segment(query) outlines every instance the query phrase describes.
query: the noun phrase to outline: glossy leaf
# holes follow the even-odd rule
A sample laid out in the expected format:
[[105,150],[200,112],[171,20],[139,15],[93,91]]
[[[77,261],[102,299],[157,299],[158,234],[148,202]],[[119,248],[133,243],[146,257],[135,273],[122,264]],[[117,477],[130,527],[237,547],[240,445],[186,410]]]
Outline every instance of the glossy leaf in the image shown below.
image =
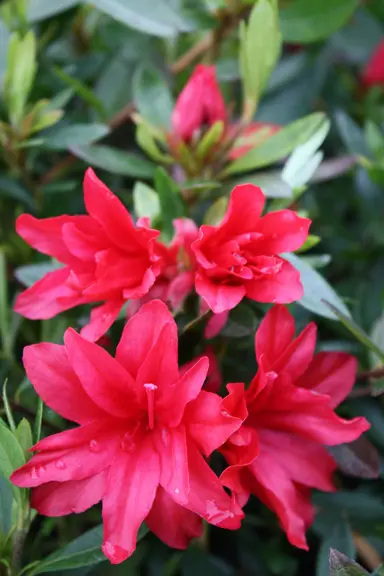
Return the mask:
[[377,478],[380,470],[380,457],[376,448],[365,436],[361,436],[360,438],[350,443],[337,446],[329,447],[328,450],[332,455],[336,461],[341,471],[351,476],[368,479]]
[[298,120],[280,130],[259,146],[251,150],[243,156],[231,163],[224,173],[228,175],[263,167],[274,163],[284,158],[298,146],[308,141],[319,129],[323,123],[325,118],[324,113],[315,113]]
[[298,43],[305,43],[314,42],[328,37],[345,23],[352,16],[358,5],[357,0],[294,0],[290,5],[280,11],[280,25],[284,40],[287,42]]
[[149,217],[151,221],[152,221],[160,215],[160,201],[156,191],[152,188],[141,182],[136,182],[133,191],[133,199],[135,212],[138,217]]
[[169,87],[163,76],[159,71],[152,67],[142,65],[136,71],[133,80],[133,93],[135,105],[143,119],[157,126],[170,129],[170,120],[174,104]]
[[16,279],[22,284],[27,287],[31,286],[49,272],[58,269],[60,265],[51,261],[48,261],[37,264],[32,264],[23,266],[16,269],[14,273]]
[[93,145],[88,146],[71,146],[71,152],[76,156],[95,167],[101,168],[115,174],[137,178],[152,178],[154,171],[154,165],[150,162],[134,153],[126,152],[122,150],[102,145]]
[[80,146],[89,144],[106,136],[109,132],[109,127],[104,124],[93,123],[95,124],[71,124],[71,125],[56,129],[45,141],[45,146],[51,149],[62,150],[68,149],[74,146]]
[[161,207],[162,231],[166,239],[170,240],[172,238],[174,231],[172,222],[176,218],[185,216],[185,206],[178,187],[163,168],[158,168],[155,173],[154,179],[156,191],[158,195]]
[[[101,550],[101,546],[103,538],[103,527],[100,525],[87,532],[66,546],[62,549],[55,552],[43,560],[36,568],[31,571],[30,576],[34,576],[38,574],[63,570],[67,570],[96,564],[107,560]],[[139,541],[145,536],[148,531],[147,527],[143,524],[139,531],[137,541]]]
[[335,312],[328,307],[324,302],[324,300],[332,304],[335,310],[342,312],[348,318],[350,318],[350,312],[344,303],[334,290],[322,276],[304,260],[293,254],[284,254],[283,256],[300,272],[300,276],[304,289],[304,295],[302,299],[298,301],[298,304],[318,315],[334,320],[338,318]]
[[28,11],[28,18],[29,22],[36,22],[53,16],[71,8],[79,4],[81,0],[55,0],[53,3],[52,0],[29,0]]

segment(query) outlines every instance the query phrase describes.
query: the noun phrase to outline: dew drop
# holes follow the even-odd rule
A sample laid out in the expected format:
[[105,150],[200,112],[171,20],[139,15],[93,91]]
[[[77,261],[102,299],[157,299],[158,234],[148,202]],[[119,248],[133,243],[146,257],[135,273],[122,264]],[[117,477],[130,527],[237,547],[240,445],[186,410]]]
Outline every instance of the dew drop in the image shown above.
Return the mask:
[[177,488],[175,488],[174,492],[177,494],[181,493],[179,492],[181,491]]
[[126,452],[131,453],[135,450],[136,445],[130,433],[125,433],[122,440],[121,441],[121,446],[122,450]]
[[60,470],[64,470],[66,468],[66,464],[61,460],[57,460],[55,464],[56,468]]
[[31,468],[31,474],[30,472],[31,477],[33,480],[37,480],[40,476],[40,472],[38,468],[34,467]]
[[226,417],[230,417],[230,416],[229,412],[225,410],[221,410],[221,414]]
[[100,446],[98,442],[96,440],[92,439],[89,444],[89,448],[91,452],[96,453],[100,451]]

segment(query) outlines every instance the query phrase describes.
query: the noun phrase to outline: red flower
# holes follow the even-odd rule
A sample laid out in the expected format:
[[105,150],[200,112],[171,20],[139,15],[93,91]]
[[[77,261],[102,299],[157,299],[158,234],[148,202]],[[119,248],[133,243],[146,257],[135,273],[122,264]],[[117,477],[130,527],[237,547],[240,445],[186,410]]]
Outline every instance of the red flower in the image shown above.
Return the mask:
[[15,306],[16,312],[31,319],[48,319],[63,311],[82,304],[105,300],[105,304],[92,311],[90,324],[83,329],[82,334],[90,340],[97,340],[114,322],[124,302],[128,299],[141,297],[149,292],[162,268],[161,250],[156,240],[159,231],[134,226],[130,215],[120,201],[96,176],[92,169],[87,169],[84,181],[84,201],[89,216],[62,216],[39,220],[28,214],[21,215],[16,221],[16,230],[24,240],[36,249],[55,258],[66,266],[47,274],[35,284],[18,296]]
[[205,126],[210,126],[219,121],[226,121],[226,112],[225,103],[219,86],[217,82],[215,70],[215,66],[207,66],[199,64],[195,68],[189,80],[177,99],[172,116],[172,132],[183,140],[188,142],[193,136],[195,132]]
[[275,306],[267,313],[258,330],[255,339],[256,353],[259,369],[249,388],[244,392],[244,384],[231,384],[227,386],[232,395],[223,401],[228,412],[244,419],[245,405],[248,415],[240,429],[234,433],[221,450],[230,465],[222,474],[223,484],[237,493],[243,504],[252,492],[277,514],[290,542],[300,548],[307,549],[305,531],[313,521],[314,510],[310,500],[311,487],[330,492],[336,489],[331,478],[337,465],[324,447],[353,441],[369,428],[368,422],[362,417],[348,421],[337,416],[334,409],[349,393],[354,383],[357,365],[355,358],[345,353],[325,352],[314,355],[316,340],[316,325],[309,324],[298,337],[294,337],[294,320],[285,306]]
[[234,308],[246,296],[251,299],[263,302],[289,303],[302,298],[303,292],[298,271],[278,254],[298,249],[305,242],[311,220],[299,217],[294,211],[286,210],[270,213],[260,218],[266,200],[260,188],[249,184],[234,187],[226,214],[220,226],[201,226],[198,240],[192,245],[198,265],[195,282],[196,291],[207,303],[215,314]]
[[40,513],[50,516],[59,516],[83,511],[102,499],[104,528],[103,550],[113,563],[120,563],[135,551],[137,532],[143,520],[165,543],[178,548],[185,548],[192,537],[201,535],[201,517],[215,525],[231,529],[238,529],[243,513],[234,500],[230,498],[202,455],[208,456],[240,426],[241,420],[222,411],[222,398],[212,393],[201,391],[208,369],[208,358],[202,358],[192,364],[181,375],[178,368],[177,327],[167,307],[161,301],[152,301],[144,306],[127,324],[113,359],[103,348],[84,339],[71,329],[66,330],[63,346],[47,343],[29,346],[24,349],[24,363],[28,377],[38,393],[50,408],[80,426],[46,438],[32,448],[38,452],[26,465],[13,473],[11,482],[22,487],[33,487],[32,504]]
[[181,308],[186,298],[194,289],[194,276],[196,265],[195,256],[191,248],[192,242],[198,238],[198,228],[192,219],[183,218],[173,220],[175,231],[175,235],[170,246],[161,245],[162,252],[163,268],[161,273],[152,287],[146,295],[141,300],[132,300],[128,306],[128,315],[131,316],[139,309],[142,304],[153,299],[159,299],[168,304],[175,313]]
[[[237,140],[228,157],[232,160],[237,159],[245,155],[249,151],[254,148],[257,147],[272,136],[282,128],[280,126],[268,123],[257,122],[253,122],[246,127],[242,132],[241,137],[237,139]],[[231,125],[228,131],[228,136],[229,138],[234,135],[236,129],[237,129],[236,125]]]
[[367,87],[377,86],[384,86],[384,40],[379,43],[371,57],[363,69],[362,74],[362,80],[363,84]]

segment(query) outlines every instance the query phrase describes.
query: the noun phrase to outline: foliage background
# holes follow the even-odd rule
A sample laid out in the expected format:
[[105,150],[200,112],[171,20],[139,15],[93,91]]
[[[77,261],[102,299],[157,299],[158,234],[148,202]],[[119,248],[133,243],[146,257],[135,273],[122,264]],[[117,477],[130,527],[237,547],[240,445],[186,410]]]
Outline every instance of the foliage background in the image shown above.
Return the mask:
[[[14,232],[14,219],[25,210],[42,217],[83,212],[81,184],[86,165],[93,165],[104,182],[133,210],[133,190],[136,180],[152,184],[155,165],[138,147],[131,115],[136,108],[145,119],[165,118],[196,62],[215,62],[222,88],[237,117],[241,112],[241,86],[238,62],[240,18],[247,18],[253,0],[94,0],[92,4],[69,0],[13,0],[2,3],[0,26],[0,76],[4,94],[0,104],[0,322],[1,339],[0,382],[8,378],[7,395],[17,423],[24,416],[33,424],[38,407],[37,398],[25,377],[20,359],[23,345],[41,341],[60,342],[66,326],[80,326],[88,310],[74,310],[46,322],[28,322],[12,312],[12,301],[22,285],[33,283],[51,263],[30,249]],[[279,2],[279,23],[284,43],[283,52],[265,90],[256,115],[256,120],[285,125],[313,111],[325,111],[332,122],[324,147],[325,158],[294,208],[306,211],[313,220],[311,233],[322,239],[305,257],[336,290],[336,302],[344,301],[360,329],[335,320],[329,312],[315,318],[320,328],[319,350],[345,350],[358,356],[362,373],[378,367],[383,361],[371,350],[384,347],[384,132],[384,92],[379,88],[363,91],[360,72],[378,43],[384,39],[384,3],[380,0],[283,0]],[[169,549],[148,533],[140,543],[133,557],[118,567],[109,566],[100,551],[100,511],[95,508],[82,515],[58,519],[36,518],[25,543],[24,563],[40,560],[59,550],[59,560],[43,563],[33,574],[51,572],[60,575],[197,575],[328,576],[329,548],[336,548],[373,570],[384,556],[384,407],[380,394],[384,389],[384,381],[363,373],[354,395],[344,406],[345,413],[366,415],[372,425],[367,441],[337,454],[342,470],[337,480],[341,491],[335,494],[313,494],[319,514],[309,535],[310,553],[298,551],[288,544],[272,513],[252,499],[242,530],[233,534],[210,527],[202,540],[183,553]],[[11,30],[24,36],[33,29],[37,44],[37,73],[33,79],[33,50],[26,50],[18,59],[19,75],[12,98],[26,97],[29,105],[48,99],[52,125],[29,134],[8,128],[10,106],[3,86]],[[254,370],[252,336],[265,307],[243,303],[232,316],[223,334],[214,341],[225,380],[248,381]],[[5,560],[10,553],[8,533],[15,518],[11,489],[6,479],[0,477],[0,556]],[[306,281],[307,308],[291,306],[300,326],[312,320],[322,297],[330,300],[329,289],[311,275]],[[268,172],[269,195],[276,206],[292,204],[292,198],[283,198],[285,189],[276,167]],[[204,195],[195,212],[200,221],[211,201],[231,190],[227,184]],[[43,419],[43,435],[61,429],[65,423],[45,408]],[[199,331],[184,336],[183,349],[199,351]],[[112,342],[118,340],[123,318],[112,328]],[[253,173],[246,179],[261,184],[261,177]],[[87,533],[68,550],[64,547],[83,534]],[[0,459],[4,459],[5,441],[2,437]],[[101,151],[93,146],[96,140],[104,147]],[[163,223],[172,217],[162,212]]]

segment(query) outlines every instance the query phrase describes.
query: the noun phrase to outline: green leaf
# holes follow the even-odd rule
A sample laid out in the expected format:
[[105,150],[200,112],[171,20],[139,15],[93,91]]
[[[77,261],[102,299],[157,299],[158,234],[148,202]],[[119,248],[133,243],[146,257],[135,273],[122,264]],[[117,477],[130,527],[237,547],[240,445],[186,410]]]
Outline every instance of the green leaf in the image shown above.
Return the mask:
[[13,499],[12,488],[10,482],[4,478],[0,476],[0,535],[6,536],[9,532],[11,528],[12,522],[12,505]]
[[371,154],[368,145],[367,145],[363,131],[344,111],[340,110],[335,114],[335,121],[342,139],[349,152],[353,154],[364,156],[370,158]]
[[12,412],[11,407],[9,403],[7,391],[7,379],[5,379],[3,387],[3,398],[4,408],[7,418],[9,426],[13,434],[16,432],[16,427]]
[[362,436],[349,444],[344,444],[336,446],[328,447],[328,450],[336,461],[340,470],[346,474],[359,478],[372,479],[378,477],[380,469],[380,456],[375,446],[368,440],[366,436]]
[[275,66],[281,50],[281,35],[278,27],[277,10],[274,0],[257,0],[251,12],[247,26],[243,24],[240,30],[240,49],[239,56],[244,95],[244,114],[246,119],[251,120],[255,112],[258,102],[272,71]]
[[257,318],[251,306],[242,302],[232,310],[230,312],[228,321],[221,333],[224,336],[234,338],[240,338],[252,335],[254,336],[257,325]]
[[65,84],[73,89],[77,95],[81,97],[88,105],[96,110],[103,121],[107,121],[107,116],[103,106],[101,102],[90,88],[78,79],[74,78],[58,67],[54,67],[54,72]]
[[317,558],[316,572],[316,576],[329,576],[330,562],[329,564],[330,550],[335,547],[343,553],[351,557],[355,557],[355,549],[352,532],[348,522],[344,519],[341,519],[337,522],[333,523],[328,536],[322,541]]
[[281,175],[282,179],[292,188],[298,188],[305,185],[311,178],[319,166],[324,154],[316,152],[324,141],[330,129],[330,121],[325,117],[318,129],[307,142],[298,146],[287,161]]
[[224,123],[221,121],[219,121],[214,123],[204,135],[200,142],[198,144],[196,148],[196,156],[198,160],[203,160],[212,149],[215,145],[219,143],[223,135],[224,131]]
[[[35,568],[30,573],[31,576],[48,572],[54,572],[62,570],[67,570],[96,564],[107,560],[101,549],[103,538],[103,526],[100,525],[82,535],[66,546],[62,549],[55,552],[46,558]],[[148,528],[143,524],[138,531],[137,543],[147,534]]]
[[164,37],[171,37],[176,35],[178,31],[185,29],[185,23],[165,0],[156,0],[155,4],[153,0],[93,0],[92,2],[95,7],[108,15],[112,18],[130,27],[155,36]]
[[127,152],[107,146],[101,145],[99,146],[91,145],[89,146],[75,146],[71,147],[71,152],[76,156],[95,167],[101,168],[115,174],[119,174],[125,176],[130,176],[134,178],[152,178],[154,173],[154,165],[147,160],[133,153]]
[[170,177],[164,169],[160,167],[156,169],[154,178],[155,186],[159,199],[161,208],[162,228],[162,232],[167,240],[171,240],[174,231],[172,222],[176,218],[185,216],[185,206],[178,187],[176,183]]
[[204,224],[215,226],[219,225],[223,218],[226,212],[228,204],[228,198],[223,196],[215,201],[209,208],[205,214],[204,219]]
[[1,348],[4,355],[8,358],[12,358],[12,341],[10,337],[10,319],[8,299],[8,289],[7,268],[7,264],[4,253],[1,249],[0,252],[0,324]]
[[12,472],[24,464],[25,462],[23,451],[15,436],[12,433],[3,423],[0,427],[0,474],[8,479]]
[[322,239],[318,236],[309,234],[306,240],[302,246],[299,249],[294,252],[297,254],[301,254],[308,251],[309,250],[318,244],[321,240]]
[[148,121],[155,126],[161,127],[165,129],[170,129],[171,123],[171,116],[174,105],[170,89],[162,74],[152,66],[142,65],[136,71],[133,78],[133,96],[135,105],[143,119]]
[[133,191],[133,199],[135,212],[138,217],[149,217],[152,222],[160,215],[160,210],[161,210],[159,197],[154,189],[141,182],[136,182]]
[[382,363],[384,363],[384,351],[376,345],[376,343],[372,340],[369,337],[353,320],[350,315],[344,315],[340,308],[335,307],[332,302],[324,298],[323,302],[339,319],[348,330],[354,335],[356,339],[360,341],[363,345],[380,358]]
[[[379,318],[375,322],[370,336],[372,341],[379,349],[384,351],[384,311]],[[378,355],[373,352],[370,352],[370,363],[372,368],[375,368],[383,364],[383,357]]]
[[350,18],[355,11],[358,5],[358,0],[294,0],[289,6],[280,10],[280,27],[285,42],[300,43],[308,43],[317,41],[328,37],[345,24]]
[[300,278],[304,288],[304,296],[297,303],[316,314],[334,320],[338,318],[335,311],[331,310],[324,302],[325,300],[331,303],[336,310],[341,312],[348,318],[350,318],[350,313],[346,306],[334,290],[322,276],[301,258],[293,254],[284,254],[283,257],[291,263],[300,273]]
[[15,434],[16,437],[25,454],[29,451],[33,444],[32,432],[31,427],[28,421],[24,417],[17,427]]
[[337,550],[331,549],[330,554],[330,576],[368,576],[368,574],[362,567],[352,560]]
[[62,266],[56,262],[48,261],[37,264],[33,264],[27,265],[20,267],[15,270],[14,274],[17,280],[22,284],[27,287],[29,287],[39,280],[48,273],[58,269]]
[[245,155],[231,163],[224,171],[222,175],[228,175],[263,167],[274,163],[284,158],[298,146],[308,141],[320,128],[323,124],[326,117],[323,113],[318,112],[295,121],[283,128],[257,147],[249,151]]
[[142,123],[137,126],[136,133],[136,139],[137,143],[148,155],[152,159],[157,162],[168,164],[174,163],[174,159],[169,155],[162,152],[158,146],[151,132],[146,124]]
[[28,22],[36,22],[51,17],[75,6],[79,4],[81,0],[54,0],[54,2],[51,0],[29,0],[28,7]]
[[92,124],[74,124],[56,129],[49,137],[45,139],[44,145],[48,148],[58,150],[63,150],[68,149],[73,146],[78,146],[87,145],[106,136],[110,130],[108,126],[104,124],[94,123]]
[[258,172],[245,177],[237,178],[230,182],[232,188],[237,185],[250,183],[260,187],[267,198],[284,198],[291,199],[292,203],[294,200],[292,190],[288,184],[282,180],[280,171],[274,170],[276,171],[262,172]]
[[8,64],[4,84],[4,95],[11,123],[15,126],[19,125],[23,118],[30,91],[31,91],[37,68],[36,57],[36,39],[32,31],[29,31],[23,39],[16,33],[11,36],[8,53]]
[[368,119],[365,123],[364,130],[365,138],[368,145],[374,157],[378,160],[383,156],[384,150],[384,136],[382,132],[379,127],[375,123]]
[[379,567],[372,573],[372,576],[384,576],[384,565],[383,565]]

